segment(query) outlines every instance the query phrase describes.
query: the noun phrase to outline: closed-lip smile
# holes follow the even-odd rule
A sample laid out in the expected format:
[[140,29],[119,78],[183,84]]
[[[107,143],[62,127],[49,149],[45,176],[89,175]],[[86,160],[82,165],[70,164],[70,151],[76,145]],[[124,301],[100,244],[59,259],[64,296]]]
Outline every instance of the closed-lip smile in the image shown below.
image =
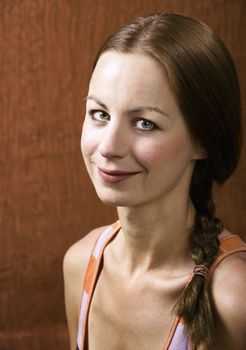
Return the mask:
[[132,172],[120,170],[109,170],[102,168],[98,168],[98,169],[106,174],[113,175],[126,175],[135,174],[139,172]]
[[99,174],[104,181],[109,183],[113,183],[122,181],[127,179],[130,177],[139,173],[139,171],[135,172],[132,172],[120,170],[110,170],[98,167],[98,170]]

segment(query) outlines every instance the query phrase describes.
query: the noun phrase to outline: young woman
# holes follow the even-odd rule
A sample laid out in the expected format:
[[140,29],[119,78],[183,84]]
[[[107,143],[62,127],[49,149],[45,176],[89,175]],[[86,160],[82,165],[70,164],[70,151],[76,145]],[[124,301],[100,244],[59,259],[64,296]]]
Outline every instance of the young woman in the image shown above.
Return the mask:
[[81,144],[86,167],[100,199],[107,204],[117,207],[119,220],[112,225],[95,229],[69,249],[64,260],[65,297],[71,349],[110,350],[211,349],[246,350],[246,253],[246,246],[238,236],[230,234],[216,216],[212,193],[212,182],[222,183],[232,174],[238,162],[241,144],[240,96],[237,77],[230,54],[221,41],[205,24],[183,15],[171,13],[162,13],[136,19],[110,36],[98,53],[86,100],[86,112]]

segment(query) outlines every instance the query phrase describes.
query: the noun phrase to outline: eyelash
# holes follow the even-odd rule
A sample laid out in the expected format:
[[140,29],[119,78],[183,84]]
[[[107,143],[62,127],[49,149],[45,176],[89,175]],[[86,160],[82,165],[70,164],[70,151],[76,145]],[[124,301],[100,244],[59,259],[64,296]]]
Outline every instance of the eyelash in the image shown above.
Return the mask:
[[[149,129],[143,129],[136,127],[137,130],[145,132],[148,131],[152,131],[158,128],[156,124],[152,122],[147,119],[143,118],[136,118],[134,121],[135,125],[140,121],[150,124],[152,127]],[[99,110],[90,110],[89,113],[90,118],[95,121],[102,122],[104,122],[108,120],[109,119],[99,119],[95,118],[95,115],[98,113],[100,113],[104,115],[105,116],[109,117],[109,116],[106,112]]]

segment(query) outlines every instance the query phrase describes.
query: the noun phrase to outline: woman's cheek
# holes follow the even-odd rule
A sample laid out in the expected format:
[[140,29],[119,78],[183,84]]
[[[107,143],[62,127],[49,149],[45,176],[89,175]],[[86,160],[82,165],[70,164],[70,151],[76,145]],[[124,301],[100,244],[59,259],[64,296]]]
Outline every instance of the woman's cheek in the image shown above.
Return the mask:
[[168,161],[170,158],[171,160],[178,159],[180,155],[181,156],[185,154],[188,146],[187,144],[187,140],[186,139],[181,137],[178,137],[172,140],[166,140],[165,142],[161,142],[156,144],[148,144],[150,145],[144,147],[144,152],[141,152],[142,156],[142,161],[143,161],[149,164],[154,164],[158,163],[162,161]]
[[94,135],[93,130],[87,126],[87,125],[86,121],[83,126],[81,138],[81,149],[83,156],[85,156],[90,155],[93,151],[94,150],[96,141]]

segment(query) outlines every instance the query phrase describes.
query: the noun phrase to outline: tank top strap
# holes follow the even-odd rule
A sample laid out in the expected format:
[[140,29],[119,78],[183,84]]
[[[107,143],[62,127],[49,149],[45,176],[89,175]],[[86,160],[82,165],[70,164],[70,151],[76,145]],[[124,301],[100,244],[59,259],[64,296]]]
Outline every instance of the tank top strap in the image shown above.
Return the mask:
[[[169,330],[168,335],[164,344],[163,350],[195,350],[194,346],[188,338],[185,328],[185,325],[183,319],[177,316],[174,319],[172,324]],[[193,274],[191,273],[187,281],[185,288],[187,287],[192,278]]]
[[246,252],[246,244],[239,236],[235,234],[232,234],[225,237],[220,240],[220,245],[216,260],[214,262],[209,269],[208,280],[210,279],[214,271],[217,267],[224,259],[233,254],[240,252]]
[[116,221],[115,223],[111,225],[102,232],[98,237],[95,244],[91,254],[90,259],[86,271],[83,287],[79,318],[78,326],[77,345],[77,350],[85,350],[86,342],[87,342],[86,335],[87,322],[90,304],[95,286],[102,267],[102,261],[104,249],[117,233],[121,227],[120,222]]

